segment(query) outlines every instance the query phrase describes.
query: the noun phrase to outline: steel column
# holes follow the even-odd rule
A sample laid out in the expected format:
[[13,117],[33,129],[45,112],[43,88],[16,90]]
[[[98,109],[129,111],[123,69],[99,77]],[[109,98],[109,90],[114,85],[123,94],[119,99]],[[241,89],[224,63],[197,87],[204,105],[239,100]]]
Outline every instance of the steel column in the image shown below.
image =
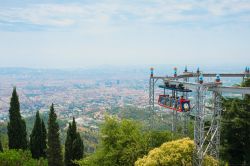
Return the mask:
[[205,105],[205,96],[207,89],[206,87],[202,86],[198,86],[196,92],[196,100],[195,115],[194,134],[195,150],[193,158],[193,165],[196,166],[202,166],[203,158],[203,153],[204,135],[204,123]]

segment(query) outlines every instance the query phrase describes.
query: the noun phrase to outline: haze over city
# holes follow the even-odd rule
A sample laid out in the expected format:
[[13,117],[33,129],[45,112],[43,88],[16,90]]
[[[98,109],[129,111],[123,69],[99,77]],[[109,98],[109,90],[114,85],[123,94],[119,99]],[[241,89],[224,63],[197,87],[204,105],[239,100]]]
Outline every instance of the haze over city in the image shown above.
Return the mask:
[[57,68],[78,68],[103,65],[140,65],[163,64],[222,65],[226,64],[231,65],[240,65],[244,66],[249,65],[250,55],[250,1],[243,0],[241,1],[229,0],[213,1],[199,1],[194,0],[190,1],[152,0],[119,1],[109,0],[98,0],[94,1],[88,0],[50,0],[36,1],[26,0],[22,1],[14,0],[0,1],[0,67]]

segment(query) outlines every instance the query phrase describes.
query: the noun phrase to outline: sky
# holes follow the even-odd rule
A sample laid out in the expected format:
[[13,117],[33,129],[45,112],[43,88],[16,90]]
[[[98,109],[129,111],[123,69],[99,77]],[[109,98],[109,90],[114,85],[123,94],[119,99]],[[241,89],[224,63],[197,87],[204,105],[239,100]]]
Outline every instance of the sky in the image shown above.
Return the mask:
[[130,0],[21,0],[0,0],[0,67],[20,67],[43,68],[78,68],[102,65],[114,65],[118,66],[135,65],[170,64],[182,65],[235,65],[250,66],[250,0]]

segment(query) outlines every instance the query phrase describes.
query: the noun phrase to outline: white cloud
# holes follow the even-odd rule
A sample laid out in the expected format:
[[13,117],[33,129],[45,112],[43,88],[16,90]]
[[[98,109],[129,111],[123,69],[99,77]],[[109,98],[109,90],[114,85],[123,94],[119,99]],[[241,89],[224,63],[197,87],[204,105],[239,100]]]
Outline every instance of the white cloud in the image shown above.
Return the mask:
[[71,18],[66,15],[79,14],[77,9],[79,8],[70,6],[70,7],[65,6],[61,5],[34,5],[24,8],[16,8],[2,9],[0,12],[0,20],[8,22],[17,23],[21,22],[23,23],[39,25],[58,26],[63,26],[70,25],[74,23],[74,18]]
[[[184,1],[165,0],[135,1],[113,1],[105,0],[98,2],[93,2],[86,4],[67,3],[63,4],[35,4],[22,7],[8,8],[0,8],[0,22],[5,23],[13,23],[11,24],[20,23],[48,26],[65,27],[75,25],[83,26],[90,24],[96,25],[109,24],[128,24],[131,22],[151,24],[160,23],[166,24],[186,22],[196,23],[200,21],[213,22],[214,19],[218,20],[222,20],[229,16],[231,21],[241,21],[242,15],[246,17],[250,12],[250,1],[228,0],[214,1],[216,0],[204,1]],[[241,17],[236,16],[240,13]],[[204,12],[202,13],[197,12],[197,11]]]

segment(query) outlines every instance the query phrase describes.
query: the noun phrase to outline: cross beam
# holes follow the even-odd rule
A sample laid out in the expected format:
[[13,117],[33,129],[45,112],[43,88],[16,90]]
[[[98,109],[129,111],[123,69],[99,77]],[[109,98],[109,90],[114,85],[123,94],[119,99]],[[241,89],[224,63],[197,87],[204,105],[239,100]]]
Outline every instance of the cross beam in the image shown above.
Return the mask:
[[[241,78],[247,76],[249,76],[249,73],[220,73],[222,74],[217,73],[202,73],[203,77],[216,77],[217,74],[219,74],[221,78],[222,77],[228,77],[232,78],[233,77],[237,77]],[[185,72],[187,73],[184,73],[180,75],[177,76],[177,78],[186,78],[195,77],[199,77],[201,73]]]
[[199,84],[200,83],[187,82],[172,80],[165,79],[165,82],[168,82],[169,84],[180,85],[178,84],[183,84],[185,88],[195,90],[198,88],[196,87],[208,87],[208,91],[215,91],[223,93],[229,93],[246,94],[250,94],[250,88],[248,87],[237,87],[221,86],[217,86],[222,84],[215,83],[215,82]]

